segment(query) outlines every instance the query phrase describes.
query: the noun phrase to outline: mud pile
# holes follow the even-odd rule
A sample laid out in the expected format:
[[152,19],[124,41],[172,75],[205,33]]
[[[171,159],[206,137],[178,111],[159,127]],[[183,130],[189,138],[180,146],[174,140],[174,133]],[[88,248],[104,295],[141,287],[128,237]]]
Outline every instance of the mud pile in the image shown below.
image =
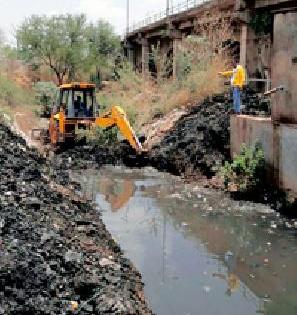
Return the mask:
[[[131,167],[142,167],[150,165],[149,157],[146,153],[136,154],[135,150],[125,141],[117,143],[113,143],[109,145],[88,145],[80,146],[78,145],[72,148],[59,152],[50,159],[51,167],[57,171],[62,172],[71,169],[78,169],[99,168],[104,165],[125,165]],[[65,172],[65,176],[67,176],[67,172]]]
[[143,298],[143,288],[140,275],[128,260],[124,258],[120,249],[106,229],[97,211],[89,204],[81,201],[74,195],[65,196],[63,192],[64,187],[51,180],[56,177],[60,183],[69,184],[67,176],[49,168],[45,160],[33,150],[26,147],[25,141],[15,135],[6,127],[0,124],[0,162],[1,172],[0,195],[0,314],[100,314],[151,314]]
[[[214,96],[205,100],[203,103],[193,106],[189,113],[181,118],[162,140],[159,144],[153,147],[150,153],[151,163],[157,168],[161,170],[166,170],[173,173],[191,175],[196,173],[200,173],[209,178],[215,175],[226,159],[229,159],[230,145],[230,116],[232,107],[232,99],[229,93]],[[266,116],[269,115],[270,108],[269,103],[250,90],[246,90],[243,94],[243,100],[242,113],[246,114]]]

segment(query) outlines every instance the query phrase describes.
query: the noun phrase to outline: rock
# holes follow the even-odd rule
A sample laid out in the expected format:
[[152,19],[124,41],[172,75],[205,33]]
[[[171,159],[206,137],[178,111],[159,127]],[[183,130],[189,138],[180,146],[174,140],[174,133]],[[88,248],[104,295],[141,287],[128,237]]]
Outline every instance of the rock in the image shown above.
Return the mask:
[[101,258],[99,262],[100,266],[101,266],[103,267],[112,265],[116,264],[114,262],[106,258],[102,258],[102,260]]
[[66,262],[75,262],[80,263],[82,260],[82,254],[80,253],[69,250],[68,250],[65,255],[64,258]]

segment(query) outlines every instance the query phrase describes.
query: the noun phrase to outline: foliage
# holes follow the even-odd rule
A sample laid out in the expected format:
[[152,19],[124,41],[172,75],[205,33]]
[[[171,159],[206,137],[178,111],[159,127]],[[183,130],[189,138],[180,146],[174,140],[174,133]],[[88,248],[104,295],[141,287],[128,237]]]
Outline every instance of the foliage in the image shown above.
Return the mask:
[[37,69],[41,66],[47,66],[56,76],[58,83],[61,84],[67,79],[71,81],[79,79],[82,72],[96,71],[109,63],[109,59],[119,48],[120,44],[120,40],[114,33],[112,26],[108,22],[99,21],[95,24],[88,24],[85,15],[75,15],[41,16],[33,15],[22,23],[18,28],[16,32],[17,46],[20,57]]
[[1,57],[9,60],[16,60],[17,58],[17,52],[16,48],[8,45],[2,45],[1,48],[0,53],[1,51]]
[[88,57],[86,61],[86,66],[91,73],[96,73],[93,76],[93,81],[99,85],[101,84],[102,78],[110,76],[116,57],[120,50],[120,38],[115,35],[113,27],[107,22],[100,20],[95,24],[90,24],[86,29],[86,35],[88,42]]
[[15,111],[15,107],[22,105],[28,106],[32,101],[32,95],[31,91],[27,88],[23,65],[17,61],[16,56],[16,49],[10,46],[5,43],[5,37],[0,29],[0,108],[0,112],[3,113],[10,114]]
[[52,104],[55,100],[56,94],[58,90],[56,86],[53,82],[37,82],[34,86],[35,98],[38,103],[38,104],[47,106],[48,105]]
[[258,144],[251,148],[248,148],[245,144],[241,146],[241,150],[239,154],[235,156],[234,160],[230,163],[226,162],[224,166],[221,170],[221,175],[224,181],[226,188],[243,192],[252,191],[262,185],[264,178],[265,162],[263,150],[262,150],[260,145]]
[[37,82],[34,86],[35,97],[35,101],[36,101],[38,105],[41,105],[40,112],[40,114],[45,115],[49,115],[51,111],[52,104],[54,103],[56,96],[58,90],[56,86],[53,82]]
[[89,130],[84,130],[80,129],[76,132],[78,141],[80,141],[84,138],[87,143],[93,144],[102,145],[108,145],[113,144],[118,141],[118,132],[117,128],[105,129],[98,127],[94,127]]
[[32,101],[30,92],[24,89],[16,83],[8,78],[4,75],[0,74],[0,104],[3,106],[13,107],[18,105],[27,104]]
[[262,11],[264,12],[258,12],[254,14],[253,15],[250,22],[250,26],[254,29],[255,33],[259,35],[264,34],[268,34],[272,32],[273,28],[273,16],[270,12],[266,11]]
[[171,75],[172,71],[172,62],[171,58],[167,58],[169,57],[170,50],[164,51],[162,52],[160,48],[160,43],[156,44],[158,45],[152,45],[151,50],[150,58],[155,72],[153,74],[156,78],[157,83],[160,84]]
[[84,57],[85,45],[84,31],[86,22],[86,17],[82,15],[73,16],[69,15],[63,15],[47,17],[48,16],[32,16],[25,20],[17,30],[16,35],[18,49],[21,57],[30,63],[44,64],[52,69],[56,75],[59,84],[62,84],[65,76],[73,77],[76,70],[82,62]]
[[210,62],[211,58],[215,58],[215,54],[213,53],[211,48],[210,43],[206,37],[194,36],[188,36],[184,41],[178,48],[177,59],[177,80],[181,81],[185,80],[188,74],[195,72],[205,71]]

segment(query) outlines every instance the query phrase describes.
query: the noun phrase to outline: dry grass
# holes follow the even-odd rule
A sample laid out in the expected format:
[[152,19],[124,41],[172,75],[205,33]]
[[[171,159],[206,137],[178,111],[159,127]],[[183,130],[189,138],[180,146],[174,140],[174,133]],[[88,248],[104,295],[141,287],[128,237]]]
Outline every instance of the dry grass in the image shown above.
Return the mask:
[[230,68],[231,64],[231,59],[236,53],[236,44],[235,46],[235,52],[232,44],[235,40],[230,14],[227,12],[223,15],[219,12],[213,12],[212,14],[206,13],[203,19],[204,24],[199,24],[199,18],[195,23],[195,34],[183,40],[177,49],[177,76],[176,80],[168,79],[168,70],[172,65],[172,61],[167,58],[169,51],[160,51],[159,45],[151,47],[151,56],[154,61],[158,73],[154,78],[133,72],[131,66],[125,64],[120,74],[120,80],[116,82],[111,83],[109,87],[100,94],[99,99],[102,103],[108,106],[117,104],[123,107],[127,112],[129,117],[136,129],[140,129],[142,125],[151,121],[155,116],[166,114],[174,109],[184,107],[189,107],[200,102],[210,95],[221,92],[225,89],[223,80],[216,73]]
[[144,77],[142,74],[134,72],[129,64],[125,64],[123,68],[120,72],[120,77],[119,81],[110,83],[98,96],[99,102],[107,107],[114,105],[121,105],[126,111],[129,118],[136,129],[149,122],[156,116],[166,114],[174,109],[184,107],[188,107],[198,103],[209,96],[222,91],[224,87],[222,80],[217,74],[220,70],[228,66],[228,58],[221,54],[213,54],[209,48],[209,44],[200,38],[194,36],[181,43],[177,60],[178,64],[177,79],[156,77],[157,79],[148,76]]

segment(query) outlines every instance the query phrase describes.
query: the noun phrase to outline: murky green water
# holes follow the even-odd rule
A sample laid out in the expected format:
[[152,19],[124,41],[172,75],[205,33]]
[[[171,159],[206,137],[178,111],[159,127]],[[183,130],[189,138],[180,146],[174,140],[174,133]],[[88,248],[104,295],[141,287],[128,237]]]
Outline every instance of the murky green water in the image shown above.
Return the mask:
[[124,168],[107,167],[99,171],[84,171],[74,176],[80,180],[85,196],[96,201],[106,226],[142,274],[145,285],[146,298],[154,312],[159,315],[190,315],[219,314],[223,315],[268,314],[297,314],[297,230],[293,222],[288,222],[283,218],[278,216],[265,206],[233,201],[219,192],[202,189],[194,185],[185,185],[178,178],[159,173],[152,169],[132,170]]

